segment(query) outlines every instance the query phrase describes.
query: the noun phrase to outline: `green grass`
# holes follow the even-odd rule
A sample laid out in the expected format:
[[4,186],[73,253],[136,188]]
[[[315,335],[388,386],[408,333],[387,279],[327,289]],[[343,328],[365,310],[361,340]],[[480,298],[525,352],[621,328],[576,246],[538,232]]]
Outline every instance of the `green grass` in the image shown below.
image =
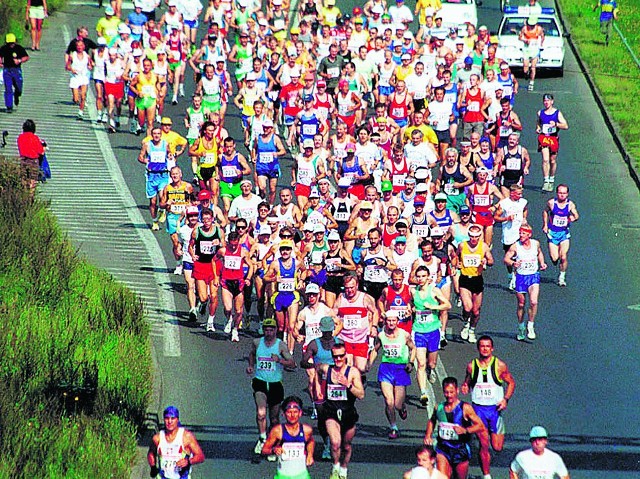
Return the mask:
[[[25,28],[26,0],[0,0],[0,33],[2,42],[0,44],[4,44],[4,35],[10,32],[15,34],[19,43],[28,38],[29,34]],[[66,4],[67,0],[47,0],[48,13],[50,14],[60,9]]]
[[[636,166],[640,166],[640,123],[637,119],[637,113],[640,109],[640,71],[614,29],[609,47],[604,47],[604,38],[599,31],[599,11],[593,12],[592,7],[597,0],[558,0],[572,37],[614,121],[618,125],[618,129]],[[618,25],[636,55],[640,57],[640,31],[637,27],[640,23],[640,2],[619,1],[620,8]]]
[[140,299],[104,272],[80,259],[58,226],[46,203],[38,200],[32,201],[20,183],[18,165],[0,158],[0,240],[3,246],[0,250],[0,380],[4,387],[0,398],[0,447],[4,452],[0,467],[0,479],[12,477],[84,478],[91,477],[127,477],[135,456],[137,428],[142,424],[152,384],[152,376],[148,330]]

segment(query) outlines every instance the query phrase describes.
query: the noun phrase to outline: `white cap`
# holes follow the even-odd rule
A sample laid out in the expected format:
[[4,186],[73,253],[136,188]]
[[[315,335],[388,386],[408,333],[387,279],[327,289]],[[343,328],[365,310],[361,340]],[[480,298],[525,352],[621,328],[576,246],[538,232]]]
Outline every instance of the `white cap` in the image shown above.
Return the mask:
[[263,128],[268,127],[273,127],[274,125],[273,121],[271,119],[267,118],[262,123]]
[[115,15],[115,11],[111,5],[109,5],[105,7],[105,15],[109,15],[110,16]]
[[272,0],[272,4],[275,6],[276,5],[282,5],[282,0]]
[[108,51],[109,55],[117,55],[119,52],[117,48],[113,47],[110,47]]
[[100,46],[107,46],[107,40],[103,37],[99,37],[97,40],[97,45]]
[[314,229],[314,224],[307,222],[303,225],[303,231],[308,231],[312,232]]
[[246,77],[244,78],[248,81],[253,81],[257,80],[257,76],[254,71],[247,73]]
[[332,241],[337,241],[341,240],[341,237],[338,231],[336,230],[331,230],[327,238],[327,240]]
[[321,223],[316,223],[313,228],[313,232],[316,233],[325,233],[326,230],[324,225]]
[[351,183],[351,178],[347,177],[341,177],[338,181],[338,186],[341,187],[346,188],[351,186],[352,182]]
[[258,25],[264,26],[268,26],[269,25],[266,19],[264,18],[260,18],[258,21]]
[[259,235],[267,234],[270,235],[272,234],[272,230],[270,226],[267,224],[268,225],[261,226],[259,231],[258,234]]
[[428,186],[424,183],[418,183],[416,187],[416,193],[420,194],[428,191]]
[[314,148],[314,143],[312,139],[308,138],[304,140],[302,145],[303,149],[310,148]]
[[318,189],[316,187],[312,187],[310,192],[308,198],[319,198],[320,196]]
[[299,77],[301,76],[299,68],[295,67],[296,68],[292,68],[290,73],[290,77]]
[[168,5],[170,7],[174,6],[175,8],[177,5],[177,4],[176,0],[169,0]]
[[237,0],[237,2],[238,6],[245,7],[247,7],[247,1],[245,0]]
[[127,24],[123,23],[120,23],[118,26],[118,33],[123,34],[127,33],[129,34],[131,33],[131,29],[130,28]]
[[298,54],[297,49],[293,46],[291,46],[287,48],[287,55],[290,56],[298,56]]
[[141,49],[137,48],[135,49],[133,49],[132,53],[134,57],[138,56],[142,56],[143,55],[143,51]]
[[308,294],[318,294],[320,293],[320,289],[317,283],[310,283],[306,286],[305,291],[305,293]]

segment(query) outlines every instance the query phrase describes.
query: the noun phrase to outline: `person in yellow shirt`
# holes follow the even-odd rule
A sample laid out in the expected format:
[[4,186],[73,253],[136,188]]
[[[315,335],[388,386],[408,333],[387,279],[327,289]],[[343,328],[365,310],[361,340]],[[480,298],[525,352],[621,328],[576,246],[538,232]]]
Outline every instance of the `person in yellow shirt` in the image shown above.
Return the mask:
[[325,4],[320,10],[320,16],[321,18],[320,23],[323,25],[327,25],[330,27],[335,27],[337,23],[337,19],[342,16],[340,9],[336,5],[336,0],[325,0]]
[[436,134],[432,127],[424,123],[424,113],[421,111],[416,111],[413,115],[412,125],[406,128],[403,135],[403,144],[407,144],[411,139],[411,135],[414,130],[420,130],[423,134],[423,142],[431,142],[437,150],[439,142]]
[[121,21],[115,14],[115,12],[112,6],[108,4],[104,12],[105,16],[98,21],[96,25],[96,32],[98,36],[107,39],[107,46],[109,47],[113,46],[114,42],[119,38],[118,31],[118,27]]
[[428,10],[432,16],[442,8],[441,0],[417,0],[416,5],[414,12],[414,15],[418,16],[419,24],[423,26],[426,22],[426,18],[427,12]]

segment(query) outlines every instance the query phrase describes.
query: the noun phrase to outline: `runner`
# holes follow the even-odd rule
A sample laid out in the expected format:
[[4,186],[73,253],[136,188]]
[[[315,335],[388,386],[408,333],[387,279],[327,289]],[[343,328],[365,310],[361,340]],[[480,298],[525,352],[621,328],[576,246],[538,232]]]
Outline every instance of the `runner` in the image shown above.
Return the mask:
[[315,444],[313,436],[313,428],[307,424],[300,423],[303,404],[301,399],[296,396],[289,396],[283,402],[281,407],[284,413],[286,422],[279,425],[273,426],[262,449],[261,453],[268,456],[274,454],[278,457],[278,468],[274,479],[311,479],[307,468],[314,464],[313,456]]
[[[137,96],[135,103],[138,113],[138,129],[135,133],[140,134],[146,122],[146,136],[151,135],[156,115],[156,101],[159,93],[160,85],[157,75],[153,71],[153,63],[149,58],[145,58],[142,62],[142,69],[136,76],[131,79],[129,89],[134,92]],[[136,52],[132,53],[135,57]]]
[[[252,377],[252,386],[254,399],[256,407],[256,421],[259,433],[259,437],[254,449],[254,454],[261,455],[267,440],[267,431],[279,423],[280,405],[284,398],[283,375],[283,368],[295,368],[295,362],[283,342],[276,336],[277,324],[273,318],[266,318],[262,323],[264,334],[262,338],[257,338],[252,341],[246,373]],[[272,462],[277,459],[275,455],[271,455],[267,458]],[[267,412],[271,427],[267,429]]]
[[162,139],[162,131],[160,127],[154,127],[151,132],[151,139],[142,143],[142,147],[138,157],[138,161],[146,166],[146,195],[149,200],[149,210],[152,221],[151,231],[159,231],[159,221],[164,218],[164,210],[161,211],[161,218],[158,217],[158,198],[160,194],[169,182],[169,145],[167,141]]
[[524,75],[530,79],[528,88],[529,92],[534,90],[534,85],[537,65],[540,55],[540,51],[543,46],[545,35],[543,27],[538,24],[538,17],[534,16],[530,16],[521,30],[519,34],[519,40],[523,42],[524,46],[522,51],[523,59],[523,69]]
[[182,270],[187,288],[187,299],[189,307],[189,321],[194,322],[198,319],[198,313],[196,305],[196,282],[193,276],[194,261],[189,252],[189,245],[194,229],[198,226],[202,226],[198,220],[199,211],[196,205],[186,207],[186,222],[179,228],[178,233],[180,244],[179,250],[182,254]]
[[76,44],[76,50],[69,55],[65,67],[71,73],[71,77],[69,81],[69,86],[72,91],[73,99],[74,103],[78,105],[77,119],[81,121],[84,117],[84,109],[86,101],[87,88],[90,81],[90,72],[93,68],[93,60],[87,51],[84,41],[78,41]]
[[367,235],[369,242],[369,247],[363,250],[360,265],[363,271],[363,290],[372,297],[374,301],[378,301],[389,281],[389,273],[396,268],[390,251],[382,245],[381,236],[381,230],[378,228],[370,229]]
[[381,363],[378,373],[378,379],[385,403],[385,413],[390,425],[389,440],[399,438],[399,431],[396,421],[396,410],[402,420],[406,420],[408,414],[405,403],[406,389],[411,383],[410,373],[413,369],[413,365],[416,358],[416,348],[408,332],[398,327],[398,315],[396,311],[392,315],[390,310],[385,317],[385,326],[376,338],[374,347],[370,354],[366,371],[370,370],[382,347],[382,354]]
[[437,469],[447,477],[451,477],[454,473],[458,479],[467,479],[471,450],[470,446],[471,434],[486,434],[486,430],[482,422],[475,412],[471,404],[462,401],[458,398],[459,392],[457,379],[453,377],[448,377],[443,380],[442,384],[445,401],[437,405],[427,425],[424,440],[425,445],[431,446],[435,441],[433,436],[437,428],[437,442],[435,448],[437,455],[436,459]]
[[331,354],[335,365],[321,364],[316,365],[317,373],[326,379],[323,392],[324,403],[319,411],[318,422],[324,424],[330,440],[333,466],[330,479],[346,479],[348,466],[352,455],[352,442],[356,432],[356,426],[359,416],[355,407],[356,399],[364,400],[365,392],[360,373],[355,367],[347,364],[346,346],[342,344],[335,344],[331,349]]
[[[217,166],[219,163],[219,153],[220,145],[215,135],[216,127],[211,121],[205,121],[201,128],[201,134],[189,148],[188,153],[192,160],[192,170],[197,173],[202,181],[201,185],[201,189],[207,189],[212,192],[213,200],[213,204],[217,204],[219,192],[219,180],[217,172]],[[199,163],[193,164],[194,158]]]
[[[527,222],[528,212],[528,201],[522,197],[523,187],[517,184],[512,184],[509,189],[509,196],[501,200],[497,205],[494,215],[495,221],[502,223],[502,245],[505,252],[518,240],[519,230],[520,226]],[[507,265],[509,288],[512,292],[515,288],[515,278],[512,267]]]
[[559,266],[558,286],[566,286],[566,273],[568,266],[568,256],[571,235],[569,231],[570,225],[578,220],[580,216],[574,203],[568,199],[569,192],[569,188],[566,184],[561,184],[556,187],[556,198],[550,199],[547,203],[543,212],[543,231],[547,235],[548,243],[549,255],[553,264]]
[[471,225],[468,232],[469,240],[461,243],[457,249],[460,274],[459,284],[463,310],[462,313],[464,325],[459,337],[472,344],[477,343],[476,332],[476,327],[479,321],[483,298],[484,282],[482,274],[484,270],[493,265],[494,261],[490,248],[481,238],[483,229],[478,225]]
[[476,182],[466,188],[467,202],[473,212],[472,221],[483,228],[483,234],[484,240],[492,249],[494,219],[493,214],[495,210],[494,203],[495,198],[502,201],[503,197],[499,189],[493,184],[488,182],[488,178],[490,173],[486,167],[482,166],[476,169]]
[[531,449],[524,450],[518,453],[512,462],[510,468],[510,479],[534,479],[539,477],[548,478],[569,479],[570,477],[566,467],[560,455],[546,448],[548,439],[548,434],[545,428],[541,426],[533,426],[530,432]]
[[150,467],[150,476],[155,477],[159,474],[162,479],[190,477],[192,466],[205,461],[205,456],[194,434],[182,426],[179,420],[179,410],[173,406],[169,406],[163,411],[164,428],[158,433],[153,436],[147,455],[147,460]]
[[225,214],[229,212],[232,201],[243,194],[240,185],[243,179],[243,175],[250,175],[252,172],[243,154],[236,152],[236,143],[233,138],[228,137],[223,140],[222,151],[220,158],[218,175],[220,179],[220,196],[222,200]]
[[557,157],[559,149],[559,134],[558,130],[567,130],[569,126],[561,111],[554,107],[554,98],[552,94],[547,93],[543,95],[543,101],[544,109],[540,110],[537,115],[536,133],[538,134],[538,151],[540,151],[542,156],[542,170],[544,181],[541,191],[553,191],[553,187],[557,165]]
[[480,418],[488,432],[489,436],[478,434],[480,442],[479,456],[483,479],[491,479],[490,469],[491,457],[489,447],[489,438],[491,446],[496,453],[503,450],[505,429],[502,413],[506,408],[515,390],[516,383],[506,363],[493,355],[494,347],[493,339],[489,336],[484,335],[479,338],[477,345],[479,357],[468,363],[466,370],[466,377],[460,389],[462,394],[467,394],[471,392],[473,409]]
[[518,326],[517,341],[524,341],[525,335],[524,313],[527,293],[529,296],[528,321],[526,325],[527,332],[526,337],[531,340],[536,339],[534,323],[538,307],[538,299],[540,284],[540,271],[544,271],[547,266],[539,242],[532,238],[533,230],[527,223],[519,227],[519,240],[511,246],[504,256],[504,263],[514,268],[516,281],[515,288],[517,300],[517,312]]
[[266,199],[268,193],[269,204],[275,204],[275,198],[277,181],[280,175],[280,171],[279,158],[285,155],[286,151],[279,136],[274,131],[274,122],[267,118],[262,124],[263,130],[262,134],[257,137],[252,154],[252,161],[256,163],[255,172],[255,180],[260,190],[260,195]]
[[446,476],[435,468],[436,462],[436,453],[432,446],[420,445],[422,446],[417,447],[415,453],[418,465],[410,470],[405,472],[402,479],[447,479],[447,476]]
[[433,385],[436,381],[436,370],[437,358],[440,342],[440,333],[441,325],[437,311],[447,310],[451,308],[450,302],[435,285],[426,266],[422,265],[418,267],[415,273],[418,285],[410,288],[415,315],[412,330],[417,352],[417,379],[421,394],[420,401],[422,405],[426,406],[428,401],[427,388],[427,378]]
[[524,177],[529,174],[531,159],[527,149],[519,144],[520,138],[520,133],[514,132],[507,136],[507,144],[498,149],[496,155],[496,162],[499,166],[499,170],[502,178],[501,185],[501,192],[504,197],[509,196],[509,191],[512,185],[524,186]]

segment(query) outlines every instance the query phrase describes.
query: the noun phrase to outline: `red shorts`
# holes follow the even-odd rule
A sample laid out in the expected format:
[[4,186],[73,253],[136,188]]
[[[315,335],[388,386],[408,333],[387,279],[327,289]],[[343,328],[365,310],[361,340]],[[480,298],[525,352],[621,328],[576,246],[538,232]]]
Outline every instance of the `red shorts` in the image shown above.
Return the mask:
[[551,153],[557,153],[559,149],[559,136],[551,136],[540,134],[538,137],[538,151],[540,151],[544,148],[549,148]]
[[117,100],[121,100],[124,96],[124,82],[116,83],[109,83],[105,82],[105,94],[108,98],[109,95],[113,96]]
[[192,276],[196,280],[201,280],[210,283],[214,281],[215,275],[213,267],[213,263],[206,263],[195,261]]
[[488,226],[492,226],[494,224],[494,220],[493,215],[489,212],[482,212],[478,211],[473,213],[474,222],[479,225],[484,227]]
[[365,192],[364,185],[360,184],[356,184],[354,185],[353,185],[348,188],[348,192],[356,197],[361,200],[364,200],[365,194]]
[[353,133],[355,129],[355,122],[356,118],[355,113],[354,115],[348,116],[344,116],[338,115],[338,119],[346,124],[349,134]]
[[368,343],[356,343],[344,342],[345,348],[346,353],[352,355],[356,357],[368,358]]
[[305,185],[298,183],[296,183],[295,190],[295,195],[298,196],[303,196],[308,198],[311,191],[311,186]]

